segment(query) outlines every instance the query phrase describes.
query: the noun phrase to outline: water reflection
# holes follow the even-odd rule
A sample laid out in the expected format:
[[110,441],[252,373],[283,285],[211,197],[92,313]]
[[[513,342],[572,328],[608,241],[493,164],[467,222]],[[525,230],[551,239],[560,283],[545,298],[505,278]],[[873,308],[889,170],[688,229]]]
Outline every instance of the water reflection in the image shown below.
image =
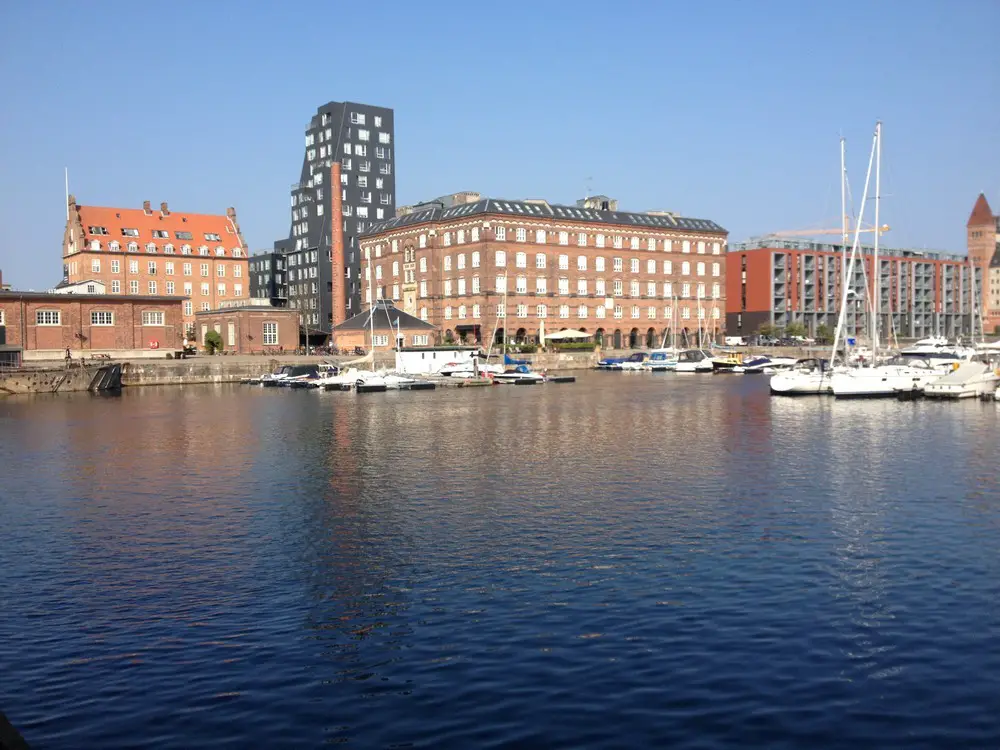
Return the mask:
[[0,493],[0,520],[11,533],[0,549],[0,588],[16,603],[0,617],[0,659],[10,674],[0,693],[5,708],[40,746],[126,746],[153,732],[160,747],[261,743],[312,746],[328,740],[368,745],[680,746],[737,737],[746,742],[885,745],[946,732],[952,744],[975,744],[1000,726],[988,706],[999,691],[1000,658],[988,640],[1000,625],[995,602],[1000,593],[1000,494],[991,450],[1000,420],[993,406],[769,398],[764,378],[592,374],[574,385],[358,395],[228,387],[128,390],[119,401],[72,397],[0,401],[0,460],[6,469]]

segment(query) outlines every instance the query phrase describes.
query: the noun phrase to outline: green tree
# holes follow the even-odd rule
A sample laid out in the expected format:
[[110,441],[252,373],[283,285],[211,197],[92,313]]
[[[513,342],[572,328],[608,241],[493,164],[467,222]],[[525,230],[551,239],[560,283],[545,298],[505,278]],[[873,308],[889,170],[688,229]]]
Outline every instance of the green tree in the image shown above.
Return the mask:
[[209,354],[214,354],[217,352],[222,350],[223,344],[222,338],[220,333],[214,330],[210,330],[205,333],[204,344],[205,348]]
[[757,328],[757,333],[762,336],[770,337],[775,336],[777,329],[771,324],[767,323],[763,323]]
[[789,337],[805,337],[808,332],[806,327],[804,324],[797,322],[792,322],[787,325],[785,329],[785,335]]
[[832,344],[833,334],[830,328],[826,324],[817,325],[815,336],[817,343],[822,344]]

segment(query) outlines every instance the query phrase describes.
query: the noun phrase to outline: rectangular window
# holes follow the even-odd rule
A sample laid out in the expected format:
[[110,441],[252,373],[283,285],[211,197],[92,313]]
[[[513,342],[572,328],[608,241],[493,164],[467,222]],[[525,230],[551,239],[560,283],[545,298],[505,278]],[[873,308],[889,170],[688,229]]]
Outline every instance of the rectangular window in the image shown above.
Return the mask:
[[165,262],[165,275],[174,275],[174,262]]
[[217,296],[222,297],[226,296],[226,287],[224,283],[217,284]]
[[541,318],[547,318],[547,305],[541,304],[536,306],[536,317]]
[[116,274],[120,272],[120,261],[114,258],[111,262],[111,272]]
[[656,281],[651,281],[647,283],[647,297],[656,297]]
[[209,277],[209,263],[201,263],[200,266],[200,275],[203,277]]
[[100,273],[100,259],[92,259],[91,266],[91,273]]
[[620,306],[615,306],[614,309],[614,317],[619,319],[623,317],[623,308]]
[[579,255],[577,262],[577,269],[580,271],[587,271],[587,257],[583,255]]
[[656,242],[655,238],[647,238],[647,251],[655,251],[656,247]]
[[606,296],[606,284],[604,279],[597,279],[595,282],[595,294],[600,297]]
[[226,275],[226,265],[221,263],[217,265],[217,277],[224,278]]
[[91,311],[91,326],[113,326],[113,313],[109,311]]
[[147,271],[149,275],[156,275],[157,271],[156,261],[149,261],[147,265]]
[[210,296],[210,288],[208,283],[201,283],[200,288],[201,296]]
[[417,346],[425,346],[428,344],[429,338],[427,334],[420,335],[414,334],[412,337],[412,345]]
[[495,292],[502,293],[506,292],[506,276],[498,275],[495,279]]
[[157,294],[157,282],[154,280],[148,280],[148,294],[153,295]]
[[516,279],[515,292],[521,294],[527,294],[527,277],[523,276],[517,276]]
[[623,284],[622,280],[618,279],[613,279],[613,296],[623,296]]
[[672,275],[672,261],[666,260],[663,263],[663,275]]
[[129,285],[129,290],[130,294],[135,295],[139,294],[139,284],[138,280],[130,280]]
[[696,265],[696,274],[699,276],[705,276],[705,262],[698,262]]
[[262,325],[262,337],[263,345],[269,346],[278,345],[278,324],[275,322],[264,322]]
[[526,242],[526,228],[517,228],[515,235],[517,242]]
[[613,236],[613,247],[619,249],[623,248],[623,238],[620,236]]
[[501,250],[497,250],[495,254],[495,266],[500,267],[505,267],[506,263],[506,255],[505,251]]
[[587,235],[584,231],[577,234],[577,245],[583,247],[587,246]]
[[541,294],[547,294],[547,279],[544,277],[536,277],[536,293]]
[[536,256],[536,268],[541,269],[546,268],[546,255],[542,253],[538,253]]
[[558,281],[558,288],[559,294],[564,295],[569,294],[569,278],[561,277]]
[[635,298],[639,296],[639,282],[636,280],[632,280],[630,283],[630,297]]
[[638,258],[631,258],[630,261],[630,269],[631,273],[639,273],[640,264]]
[[538,229],[535,234],[536,236],[535,242],[539,244],[544,244],[546,241],[546,232],[542,229]]
[[443,282],[443,292],[444,296],[452,296],[452,281],[449,279]]
[[657,265],[655,259],[647,259],[647,274],[656,274]]
[[457,292],[458,296],[464,296],[466,292],[466,280],[463,278],[459,278],[457,284]]
[[706,250],[706,243],[703,241],[698,241],[697,246],[697,250],[698,254],[705,254]]
[[527,318],[527,305],[523,304],[519,304],[517,307],[517,317],[522,318]]
[[164,313],[161,311],[143,311],[142,316],[142,326],[164,326]]
[[716,277],[720,276],[721,266],[720,268],[720,263],[716,262],[712,264],[712,276]]
[[497,318],[506,318],[506,307],[502,304],[498,304],[496,310],[496,314]]
[[56,310],[38,310],[36,313],[36,325],[45,326],[58,326],[61,322],[61,312]]
[[129,273],[136,274],[140,271],[139,270],[138,261],[134,260],[129,260]]
[[496,240],[500,241],[504,241],[506,238],[506,228],[503,226],[497,226],[494,231],[494,235]]
[[166,295],[175,295],[175,283],[172,281],[167,281],[165,287],[166,285]]
[[603,248],[605,245],[605,238],[603,234],[597,234],[595,238],[595,243],[596,247]]
[[121,282],[116,279],[111,281],[111,290],[113,294],[120,294],[121,285],[120,287]]
[[578,318],[584,319],[587,318],[588,310],[587,305],[581,305],[578,307],[577,314]]
[[613,258],[613,268],[614,272],[623,272],[623,259],[619,257]]
[[518,252],[516,255],[516,268],[527,268],[526,253],[522,252]]
[[577,294],[582,295],[587,295],[588,283],[586,279],[580,278],[577,283]]

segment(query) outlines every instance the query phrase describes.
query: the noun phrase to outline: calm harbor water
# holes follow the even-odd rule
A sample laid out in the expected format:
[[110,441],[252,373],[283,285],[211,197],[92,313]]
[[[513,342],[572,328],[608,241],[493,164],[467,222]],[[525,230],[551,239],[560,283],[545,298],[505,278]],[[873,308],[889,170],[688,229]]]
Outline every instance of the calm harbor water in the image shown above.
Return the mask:
[[764,378],[591,373],[574,385],[358,395],[232,387],[136,388],[115,399],[78,395],[0,401],[0,710],[39,748],[311,747],[343,741],[357,747],[997,747],[1000,743],[1000,410],[995,405],[770,399]]

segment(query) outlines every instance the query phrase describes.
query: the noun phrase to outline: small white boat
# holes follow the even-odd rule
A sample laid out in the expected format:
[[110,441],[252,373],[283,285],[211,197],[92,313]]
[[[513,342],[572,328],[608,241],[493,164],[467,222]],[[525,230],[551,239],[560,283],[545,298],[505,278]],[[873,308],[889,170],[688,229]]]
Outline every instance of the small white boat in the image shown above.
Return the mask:
[[528,366],[524,365],[519,365],[511,369],[492,376],[494,382],[500,384],[515,384],[519,385],[534,384],[540,384],[545,382],[545,376],[530,370]]
[[787,370],[774,374],[771,378],[769,385],[771,393],[775,395],[819,395],[832,393],[832,385],[831,380],[832,370],[826,360],[815,358],[808,358],[797,361],[793,367]]
[[669,347],[664,349],[655,349],[650,351],[649,357],[643,364],[644,368],[654,372],[660,372],[671,371],[676,367],[678,354],[677,350]]
[[502,374],[504,370],[503,365],[496,363],[492,363],[479,362],[475,367],[470,360],[469,362],[454,362],[446,364],[438,371],[438,375],[460,378],[475,377],[477,369],[479,376]]
[[975,398],[995,392],[1000,381],[1000,369],[994,367],[989,361],[975,360],[959,363],[952,372],[946,374],[930,382],[924,389],[924,395],[930,398],[952,399]]
[[680,352],[677,356],[677,362],[674,368],[675,372],[682,373],[705,372],[712,372],[713,369],[712,358],[710,354],[700,349],[691,349]]

